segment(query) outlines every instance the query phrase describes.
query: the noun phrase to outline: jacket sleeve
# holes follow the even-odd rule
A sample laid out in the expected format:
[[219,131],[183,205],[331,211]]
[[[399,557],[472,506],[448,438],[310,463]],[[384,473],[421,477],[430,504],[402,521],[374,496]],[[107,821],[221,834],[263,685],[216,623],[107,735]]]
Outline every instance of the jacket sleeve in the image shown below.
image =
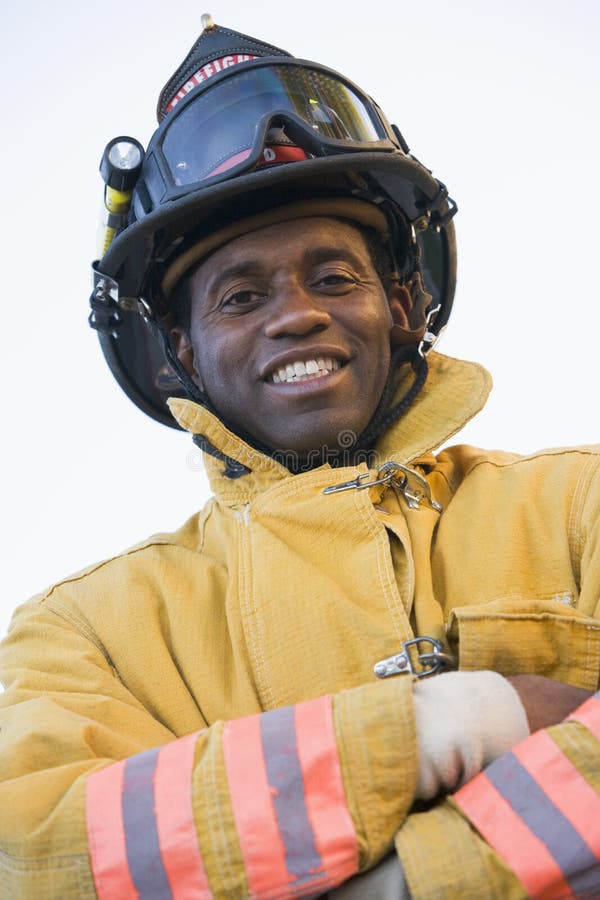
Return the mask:
[[0,658],[7,689],[0,697],[0,893],[2,900],[86,898],[261,897],[282,898],[321,894],[382,857],[393,846],[393,837],[413,801],[416,779],[416,745],[410,683],[397,678],[240,719],[222,722],[183,736],[173,734],[123,685],[93,637],[42,603],[33,601],[18,611]]
[[427,799],[453,789],[515,743],[527,730],[524,711],[513,688],[496,672],[452,673],[415,686],[403,678],[370,684],[258,714],[211,725],[183,735],[175,734],[122,684],[98,638],[55,597],[52,607],[34,601],[20,610],[0,656],[8,690],[0,699],[0,863],[7,875],[0,883],[0,897],[33,900],[38,897],[162,898],[243,897],[280,898],[322,894],[376,863],[387,853],[415,798]]
[[[532,898],[600,897],[600,693],[595,694],[563,723],[530,735],[492,763],[456,793],[427,811],[411,813],[396,837],[396,847],[413,900],[482,897],[509,900]],[[600,481],[595,459],[585,468],[574,498],[569,526],[573,552],[574,570],[579,588],[579,608],[590,616],[600,617]]]
[[561,724],[533,734],[491,764],[450,798],[429,811],[411,814],[396,837],[396,847],[412,899],[483,897],[511,900],[519,898],[575,898],[600,897],[600,693],[595,694]]

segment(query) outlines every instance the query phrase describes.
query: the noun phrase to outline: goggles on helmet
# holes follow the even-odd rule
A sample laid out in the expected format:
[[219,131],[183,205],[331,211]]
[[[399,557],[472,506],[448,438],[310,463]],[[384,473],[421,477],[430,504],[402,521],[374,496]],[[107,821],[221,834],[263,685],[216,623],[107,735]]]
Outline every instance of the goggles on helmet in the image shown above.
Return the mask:
[[[392,150],[398,148],[398,140],[377,106],[353,84],[327,68],[300,60],[278,60],[275,65],[273,59],[248,62],[225,71],[194,91],[170,111],[148,147],[141,175],[153,205],[185,195],[195,186],[208,186],[279,159],[277,154],[269,151],[269,145],[297,145],[310,157],[369,150]],[[145,212],[136,205],[136,218]]]

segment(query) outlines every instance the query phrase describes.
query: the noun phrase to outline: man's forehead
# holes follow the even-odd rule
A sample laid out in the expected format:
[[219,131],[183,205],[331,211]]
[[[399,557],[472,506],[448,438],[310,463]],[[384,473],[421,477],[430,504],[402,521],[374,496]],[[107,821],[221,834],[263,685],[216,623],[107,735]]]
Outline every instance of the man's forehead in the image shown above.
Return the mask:
[[293,260],[317,263],[335,258],[358,262],[369,253],[366,241],[358,224],[331,217],[307,217],[258,229],[233,239],[199,263],[194,274],[201,280],[268,266],[275,263]]
[[200,263],[208,260],[216,252],[239,238],[247,238],[250,234],[267,233],[269,241],[273,232],[266,232],[270,226],[277,226],[275,241],[281,245],[283,229],[286,235],[297,233],[292,223],[301,221],[300,229],[311,234],[302,220],[317,219],[330,222],[334,237],[344,228],[368,227],[388,239],[388,223],[384,214],[374,203],[352,197],[324,197],[320,196],[285,203],[254,213],[245,213],[222,224],[215,224],[209,231],[205,231],[194,238],[193,232],[184,239],[181,251],[171,260],[163,276],[161,286],[167,300],[175,286],[184,274],[193,272]]

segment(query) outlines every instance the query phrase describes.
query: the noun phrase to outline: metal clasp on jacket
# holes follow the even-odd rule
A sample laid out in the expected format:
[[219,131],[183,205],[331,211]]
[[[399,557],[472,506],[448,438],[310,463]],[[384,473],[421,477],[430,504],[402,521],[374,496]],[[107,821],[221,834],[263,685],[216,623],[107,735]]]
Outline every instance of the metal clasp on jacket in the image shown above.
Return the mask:
[[330,494],[354,489],[360,490],[381,484],[386,484],[401,494],[410,509],[419,509],[422,502],[438,512],[442,512],[442,506],[432,499],[429,485],[424,477],[415,470],[396,462],[391,461],[386,463],[379,469],[373,478],[370,473],[360,474],[354,479],[324,488],[323,493]]
[[[435,639],[426,636],[422,636],[403,642],[401,652],[377,662],[374,667],[374,674],[379,678],[385,678],[400,674],[411,674],[418,678],[422,678],[445,671],[453,670],[457,668],[456,660],[444,651],[443,645]],[[422,645],[429,645],[430,649],[422,652]]]

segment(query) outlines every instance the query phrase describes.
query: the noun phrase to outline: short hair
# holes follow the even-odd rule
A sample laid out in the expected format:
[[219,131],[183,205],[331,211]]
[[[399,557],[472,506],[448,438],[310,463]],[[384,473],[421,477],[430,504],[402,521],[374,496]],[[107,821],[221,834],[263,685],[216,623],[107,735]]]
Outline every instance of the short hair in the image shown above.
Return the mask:
[[[392,283],[398,280],[398,274],[392,251],[388,241],[381,233],[370,227],[350,220],[344,220],[357,229],[363,236],[376,273],[387,294]],[[206,259],[206,256],[184,274],[173,290],[171,297],[171,325],[180,327],[189,334],[191,318],[191,306],[192,298],[191,283],[194,274]]]

